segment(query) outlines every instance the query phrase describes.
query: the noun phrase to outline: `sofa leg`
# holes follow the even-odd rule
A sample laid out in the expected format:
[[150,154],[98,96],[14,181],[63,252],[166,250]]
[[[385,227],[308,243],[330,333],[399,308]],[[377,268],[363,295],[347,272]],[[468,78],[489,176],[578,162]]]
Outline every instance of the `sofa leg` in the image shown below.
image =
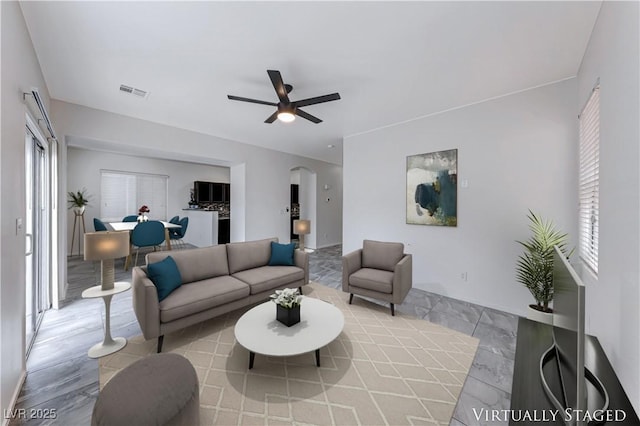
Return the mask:
[[354,295],[355,294],[351,293],[349,299],[349,304],[352,304],[352,302]]
[[302,295],[303,294],[301,285],[298,289],[300,295]]
[[157,353],[161,353],[162,347],[163,345],[164,335],[162,335],[158,337],[157,348]]
[[394,316],[395,316],[394,305],[394,303],[390,303],[391,315]]

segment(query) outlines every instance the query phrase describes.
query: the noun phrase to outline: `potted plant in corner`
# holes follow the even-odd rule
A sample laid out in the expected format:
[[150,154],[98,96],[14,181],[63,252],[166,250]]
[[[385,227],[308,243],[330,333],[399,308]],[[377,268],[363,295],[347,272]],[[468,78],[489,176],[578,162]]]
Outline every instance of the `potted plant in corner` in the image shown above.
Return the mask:
[[90,196],[86,192],[88,191],[84,188],[81,190],[68,192],[68,208],[74,210],[75,215],[82,215],[84,212],[86,207],[89,203]]
[[551,220],[546,220],[529,210],[528,218],[530,222],[529,227],[533,234],[525,241],[517,241],[525,250],[518,258],[516,269],[517,280],[525,286],[531,293],[537,303],[529,305],[529,313],[528,318],[541,322],[552,324],[553,320],[553,311],[548,305],[553,299],[554,294],[553,283],[553,247],[556,246],[568,257],[572,254],[573,250],[567,254],[566,249],[568,235],[557,230]]

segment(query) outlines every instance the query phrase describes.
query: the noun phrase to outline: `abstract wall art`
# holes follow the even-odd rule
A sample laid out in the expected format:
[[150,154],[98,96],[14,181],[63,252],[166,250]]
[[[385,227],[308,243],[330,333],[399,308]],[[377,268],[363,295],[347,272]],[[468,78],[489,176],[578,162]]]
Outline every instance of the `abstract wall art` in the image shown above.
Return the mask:
[[407,156],[406,223],[411,224],[445,226],[457,226],[457,149]]

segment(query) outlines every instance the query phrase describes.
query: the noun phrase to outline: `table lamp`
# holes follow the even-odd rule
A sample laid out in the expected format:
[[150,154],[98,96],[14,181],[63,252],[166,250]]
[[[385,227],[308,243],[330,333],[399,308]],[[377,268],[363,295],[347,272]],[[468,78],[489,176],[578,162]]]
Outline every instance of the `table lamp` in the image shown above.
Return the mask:
[[84,233],[84,260],[101,260],[101,286],[102,290],[110,290],[114,288],[114,278],[115,274],[114,267],[114,259],[117,258],[128,256],[130,251],[130,233],[127,231],[120,231],[116,232],[102,231],[103,232]]
[[294,220],[294,234],[299,235],[300,239],[300,250],[305,251],[304,244],[304,235],[309,234],[310,232],[310,220]]

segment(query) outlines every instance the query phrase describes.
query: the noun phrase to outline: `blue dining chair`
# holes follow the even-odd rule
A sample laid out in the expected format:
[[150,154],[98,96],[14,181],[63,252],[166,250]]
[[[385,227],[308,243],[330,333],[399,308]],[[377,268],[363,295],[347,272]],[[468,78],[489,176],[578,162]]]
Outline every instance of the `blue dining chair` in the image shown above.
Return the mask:
[[173,216],[169,221],[169,223],[176,224],[180,223],[179,222],[179,216],[175,215],[177,216]]
[[136,225],[133,230],[131,236],[131,243],[136,249],[136,254],[134,266],[137,266],[139,252],[142,247],[153,247],[154,250],[165,241],[165,229],[163,224],[159,221],[148,221],[146,222],[142,222]]
[[170,233],[170,239],[175,241],[183,245],[184,244],[183,237],[185,236],[188,225],[189,219],[188,217],[184,217],[178,222],[181,226],[181,228],[175,228],[171,230],[174,231]]
[[106,231],[108,230],[105,224],[100,219],[96,218],[93,219],[94,227],[95,231],[98,232],[102,231]]
[[125,216],[122,220],[122,222],[136,222],[138,217],[137,215],[127,215],[129,216]]

